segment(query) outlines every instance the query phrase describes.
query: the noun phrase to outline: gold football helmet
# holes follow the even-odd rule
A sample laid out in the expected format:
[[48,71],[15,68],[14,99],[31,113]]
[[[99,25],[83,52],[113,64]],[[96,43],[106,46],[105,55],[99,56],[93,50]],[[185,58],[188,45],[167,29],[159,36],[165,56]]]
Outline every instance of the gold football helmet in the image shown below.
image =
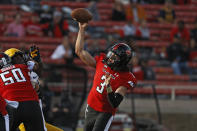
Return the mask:
[[23,55],[23,52],[18,49],[14,48],[11,48],[7,50],[4,52],[6,54],[11,58],[18,54]]
[[7,50],[4,52],[4,53],[8,55],[11,59],[12,60],[12,64],[25,64],[27,61],[27,59],[24,53],[21,51],[15,48],[11,48]]

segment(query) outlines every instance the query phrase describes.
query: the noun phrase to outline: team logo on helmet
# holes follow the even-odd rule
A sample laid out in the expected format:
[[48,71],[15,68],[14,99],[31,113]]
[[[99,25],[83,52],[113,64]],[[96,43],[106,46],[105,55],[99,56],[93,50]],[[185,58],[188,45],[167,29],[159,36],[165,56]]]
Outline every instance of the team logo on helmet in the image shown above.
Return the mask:
[[126,50],[126,54],[129,55],[131,55],[131,51],[130,50]]

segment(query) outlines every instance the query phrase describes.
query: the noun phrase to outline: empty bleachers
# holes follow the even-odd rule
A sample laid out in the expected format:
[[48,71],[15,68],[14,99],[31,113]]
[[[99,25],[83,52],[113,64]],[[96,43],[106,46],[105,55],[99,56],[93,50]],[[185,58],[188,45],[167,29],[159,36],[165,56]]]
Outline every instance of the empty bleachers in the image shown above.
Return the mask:
[[[158,88],[162,86],[170,87],[177,86],[175,87],[182,86],[186,88],[182,89],[176,89],[175,94],[180,95],[190,95],[194,96],[197,95],[197,90],[196,92],[197,87],[194,89],[190,89],[187,87],[193,87],[197,85],[197,82],[191,81],[191,77],[188,75],[182,75],[178,76],[173,74],[173,69],[169,66],[165,67],[160,65],[160,61],[154,60],[149,61],[149,66],[153,66],[152,67],[156,74],[156,80],[152,82],[158,86],[157,91],[160,94],[172,94],[172,88]],[[169,36],[171,28],[175,26],[172,24],[161,24],[155,21],[158,15],[158,12],[162,5],[143,5],[146,11],[147,15],[148,22],[147,24],[149,29],[151,33],[151,37],[149,41],[136,41],[137,47],[149,47],[154,49],[157,53],[161,52],[162,48],[169,45]],[[23,38],[9,37],[0,37],[0,42],[2,46],[3,50],[13,47],[20,48],[18,43],[22,42],[26,42],[28,47],[33,44],[38,45],[41,51],[41,54],[45,63],[52,63],[61,64],[65,63],[64,60],[51,60],[50,57],[55,48],[61,43],[61,39],[46,37],[38,38],[40,37],[27,37]],[[125,25],[125,22],[115,22],[110,20],[110,15],[111,17],[113,3],[112,2],[108,3],[97,3],[98,10],[101,17],[101,21],[90,21],[89,25],[97,27],[103,27],[106,33],[117,33],[116,26],[121,26]],[[196,10],[197,12],[197,3],[193,2],[192,1],[192,5],[173,6],[176,12],[177,20],[184,20],[188,28],[191,29],[193,28],[193,23],[197,15]],[[41,4],[47,4],[59,8],[65,6],[72,8],[70,9],[79,8],[84,8],[88,6],[88,3],[84,2],[60,2],[46,1],[42,1]],[[6,14],[6,19],[8,23],[13,20],[12,16],[15,16],[17,10],[19,12],[19,7],[14,5],[0,5],[0,10]],[[74,62],[76,64],[84,67],[88,70],[89,74],[89,86],[93,78],[94,73],[94,69],[85,66],[79,59],[75,59]],[[153,93],[148,89],[139,88],[134,90],[135,93],[145,93],[151,94],[149,93]],[[27,21],[31,15],[31,13],[21,12],[23,21]],[[197,68],[197,62],[187,62],[191,68]],[[101,39],[99,43],[106,44],[106,40]],[[61,85],[57,88],[61,90]]]

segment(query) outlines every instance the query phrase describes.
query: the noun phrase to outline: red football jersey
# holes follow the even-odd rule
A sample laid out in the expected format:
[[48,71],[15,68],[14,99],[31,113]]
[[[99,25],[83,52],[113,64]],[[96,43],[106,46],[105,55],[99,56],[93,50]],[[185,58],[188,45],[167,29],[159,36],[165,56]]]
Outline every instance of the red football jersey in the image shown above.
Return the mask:
[[89,94],[88,99],[88,105],[95,110],[101,112],[106,112],[111,113],[114,115],[116,111],[116,109],[112,107],[108,101],[107,96],[106,88],[105,83],[105,77],[106,73],[107,73],[111,74],[112,78],[110,84],[112,88],[113,91],[115,92],[118,87],[123,86],[129,89],[134,88],[135,84],[136,86],[137,81],[133,74],[130,72],[119,72],[111,70],[111,68],[104,63],[102,62],[105,57],[105,54],[101,54],[100,56],[96,56],[95,58],[97,63],[96,64],[96,71],[94,77],[93,85]]
[[5,101],[0,94],[0,112],[3,116],[7,114],[6,106],[6,102]]
[[6,68],[2,68],[0,71],[0,93],[2,96],[4,98],[11,101],[23,101],[34,100],[38,101],[38,97],[36,91],[34,90],[30,80],[29,71],[28,66],[23,64],[16,64],[11,66],[10,66]]

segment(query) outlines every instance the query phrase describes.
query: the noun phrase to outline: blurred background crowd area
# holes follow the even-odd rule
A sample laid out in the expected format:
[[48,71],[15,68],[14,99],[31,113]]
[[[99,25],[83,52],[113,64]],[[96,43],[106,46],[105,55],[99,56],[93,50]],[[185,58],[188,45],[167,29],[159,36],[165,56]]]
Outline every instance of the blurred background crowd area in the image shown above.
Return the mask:
[[[72,70],[78,70],[85,69],[87,72],[87,83],[88,91],[92,82],[94,73],[94,69],[88,67],[83,64],[76,55],[74,49],[78,28],[78,23],[71,18],[71,10],[77,8],[87,8],[93,14],[93,18],[89,23],[87,30],[85,44],[85,48],[94,56],[102,52],[106,52],[109,47],[115,43],[122,41],[129,42],[134,41],[137,47],[135,55],[129,65],[131,70],[139,81],[156,84],[157,93],[163,98],[173,100],[178,98],[191,99],[195,98],[197,95],[196,85],[197,73],[197,1],[193,0],[27,0],[0,0],[0,50],[3,51],[9,48],[18,48],[23,51],[27,51],[30,46],[34,44],[38,46],[44,63],[44,67],[41,79],[41,83],[43,87],[44,102],[44,110],[47,120],[51,121],[57,124],[64,123],[63,120],[70,119],[72,116],[74,97],[79,95],[73,93],[69,87],[81,82],[75,82],[71,81],[65,68]],[[152,93],[151,89],[138,88],[133,91],[141,97],[144,97]],[[54,96],[59,96],[58,100],[50,101]],[[62,117],[65,113],[69,118]],[[81,79],[81,78],[71,78],[74,79]],[[65,97],[64,93],[69,97]],[[71,100],[71,102],[66,101]]]

